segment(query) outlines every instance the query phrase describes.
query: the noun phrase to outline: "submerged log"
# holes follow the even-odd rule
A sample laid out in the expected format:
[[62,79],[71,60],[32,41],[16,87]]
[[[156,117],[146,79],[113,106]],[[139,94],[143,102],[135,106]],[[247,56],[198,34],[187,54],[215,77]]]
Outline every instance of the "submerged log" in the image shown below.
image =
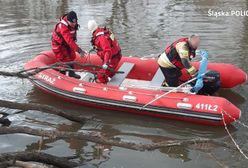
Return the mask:
[[[29,127],[0,127],[0,134],[10,134],[21,133],[38,136],[54,138],[61,139],[69,139],[74,138],[80,140],[84,140],[92,142],[103,145],[107,145],[119,147],[138,151],[153,150],[164,148],[183,146],[188,146],[192,145],[210,143],[219,146],[221,146],[234,151],[237,151],[237,148],[234,146],[232,146],[226,142],[221,142],[210,139],[204,138],[182,139],[184,140],[169,140],[148,144],[144,144],[129,142],[121,141],[117,138],[112,138],[106,137],[96,132],[68,132],[52,130],[33,129]],[[248,153],[248,151],[243,151],[247,153]]]
[[204,143],[209,142],[212,140],[201,138],[199,138],[187,140],[171,140],[165,141],[149,144],[140,144],[129,142],[119,141],[118,139],[114,139],[106,137],[95,132],[86,132],[88,133],[80,132],[66,132],[53,130],[49,130],[33,129],[29,127],[1,127],[0,130],[0,134],[8,134],[21,133],[38,136],[56,138],[63,139],[74,138],[80,140],[85,140],[96,143],[100,144],[107,145],[115,146],[124,148],[129,149],[141,151],[149,150],[153,150],[161,148],[171,147],[185,145],[189,145],[197,143]]
[[[23,165],[28,165],[27,163],[25,164],[24,162],[32,161],[42,163],[49,165],[52,165],[61,168],[71,168],[79,166],[79,164],[71,161],[69,161],[69,159],[61,157],[59,157],[44,153],[32,152],[15,152],[11,153],[6,153],[0,154],[0,168],[4,168],[8,166],[17,166],[26,167]],[[17,161],[20,161],[16,164],[14,163]],[[23,162],[20,162],[21,161]]]
[[60,116],[65,118],[71,121],[77,122],[83,124],[87,121],[85,120],[89,120],[90,119],[86,118],[80,116],[76,116],[71,114],[64,111],[51,106],[39,104],[33,103],[21,103],[9,101],[4,100],[0,100],[0,107],[3,107],[11,109],[17,109],[26,111],[31,110],[36,110],[42,112],[43,112]]
[[5,168],[9,167],[14,168],[54,168],[55,166],[48,165],[43,163],[34,163],[26,162],[17,160],[15,161],[11,161],[1,162],[0,164],[0,168]]

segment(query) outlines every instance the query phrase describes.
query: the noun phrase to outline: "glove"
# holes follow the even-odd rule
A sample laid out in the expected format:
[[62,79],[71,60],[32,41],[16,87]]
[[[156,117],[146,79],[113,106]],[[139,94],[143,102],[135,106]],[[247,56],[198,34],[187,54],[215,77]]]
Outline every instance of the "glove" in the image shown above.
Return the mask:
[[83,50],[80,48],[79,47],[78,52],[82,58],[83,57],[87,54],[87,52]]
[[78,23],[75,25],[75,29],[78,30],[79,30],[80,26]]
[[205,50],[200,50],[200,53],[201,57],[206,58],[208,58],[208,52]]
[[105,71],[106,70],[108,69],[108,65],[107,64],[103,64],[102,67]]
[[187,69],[187,72],[193,77],[196,75],[197,71],[197,69],[193,66],[190,67],[192,68]]

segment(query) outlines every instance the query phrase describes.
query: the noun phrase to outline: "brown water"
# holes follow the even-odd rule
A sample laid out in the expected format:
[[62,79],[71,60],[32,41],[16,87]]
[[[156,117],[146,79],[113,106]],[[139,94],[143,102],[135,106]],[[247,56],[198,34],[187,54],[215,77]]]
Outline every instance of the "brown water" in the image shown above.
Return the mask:
[[[235,16],[225,17],[208,17],[208,10],[248,10],[248,2],[244,0],[183,0],[179,1],[175,0],[95,0],[52,1],[46,0],[0,0],[0,70],[12,71],[21,69],[25,63],[41,51],[50,49],[50,39],[52,28],[62,14],[72,9],[78,12],[81,29],[79,33],[79,44],[86,49],[90,49],[90,35],[86,28],[87,21],[94,18],[100,23],[105,24],[114,31],[120,42],[124,55],[135,55],[144,56],[159,53],[163,50],[164,46],[179,37],[196,33],[201,35],[202,39],[201,48],[209,50],[211,62],[221,62],[235,64],[248,73],[247,63],[248,43],[248,17],[239,17]],[[29,81],[22,81],[17,79],[0,77],[0,98],[10,100],[22,102],[36,102],[53,106],[66,110],[70,113],[80,114],[94,117],[100,122],[89,122],[82,126],[56,116],[33,111],[29,111],[22,114],[9,116],[14,126],[16,125],[50,129],[55,128],[62,131],[94,130],[111,137],[117,137],[139,143],[155,142],[164,139],[189,139],[199,137],[214,139],[232,144],[229,137],[223,127],[212,127],[140,116],[105,110],[84,107],[67,103],[45,94],[34,88]],[[141,152],[108,146],[103,146],[92,143],[73,139],[69,140],[56,140],[46,139],[41,151],[60,156],[69,156],[76,155],[84,159],[84,167],[119,168],[136,168],[188,167],[247,167],[247,161],[238,151],[227,149],[221,146],[214,146],[207,144],[156,150],[151,152]],[[39,137],[20,134],[13,135],[0,135],[0,153],[6,152],[28,150],[37,150]],[[239,107],[243,111],[241,121],[248,124],[247,109],[248,105],[247,96],[248,83],[231,90],[221,90],[220,95],[226,98]],[[248,129],[236,124],[229,127],[234,138],[243,149],[248,150]],[[16,111],[0,108],[2,112],[12,113]]]

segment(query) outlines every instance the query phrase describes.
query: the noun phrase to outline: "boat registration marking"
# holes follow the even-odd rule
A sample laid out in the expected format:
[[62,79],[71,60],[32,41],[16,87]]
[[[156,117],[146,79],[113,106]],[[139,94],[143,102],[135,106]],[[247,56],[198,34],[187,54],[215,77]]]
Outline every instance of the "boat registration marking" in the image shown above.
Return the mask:
[[205,110],[217,112],[218,110],[218,105],[214,105],[201,103],[198,103],[195,107],[196,109]]

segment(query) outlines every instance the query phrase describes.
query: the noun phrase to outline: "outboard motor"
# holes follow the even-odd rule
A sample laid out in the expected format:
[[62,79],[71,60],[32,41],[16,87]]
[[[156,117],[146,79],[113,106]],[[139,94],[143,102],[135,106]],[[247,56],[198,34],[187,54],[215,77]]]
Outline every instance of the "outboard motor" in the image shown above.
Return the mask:
[[212,95],[218,91],[220,87],[220,75],[218,72],[214,71],[207,71],[208,59],[208,52],[203,50],[200,51],[200,52],[202,59],[200,63],[200,65],[197,76],[196,77],[196,81],[195,81],[191,83],[192,87],[191,92],[202,95]]
[[220,75],[219,72],[215,71],[208,71],[203,77],[203,87],[199,90],[197,94],[202,95],[212,95],[218,91],[220,89],[221,85]]

